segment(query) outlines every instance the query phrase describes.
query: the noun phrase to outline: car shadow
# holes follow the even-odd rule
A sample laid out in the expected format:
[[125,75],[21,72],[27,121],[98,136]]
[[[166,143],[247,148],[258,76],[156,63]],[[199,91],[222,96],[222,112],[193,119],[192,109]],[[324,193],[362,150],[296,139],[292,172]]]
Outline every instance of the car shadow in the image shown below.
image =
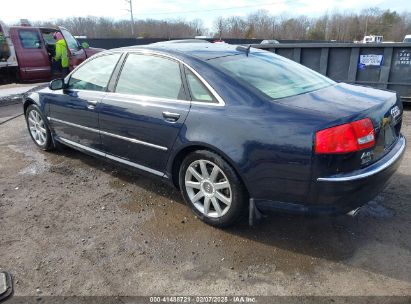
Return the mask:
[[[411,238],[408,232],[411,228],[411,216],[408,211],[411,198],[411,176],[400,173],[396,173],[390,184],[381,195],[361,209],[357,216],[351,217],[347,215],[335,216],[311,216],[284,214],[279,213],[267,215],[250,227],[246,216],[234,226],[224,229],[216,229],[202,223],[198,220],[186,225],[183,231],[179,230],[182,240],[191,238],[193,231],[202,234],[209,234],[225,240],[226,244],[230,244],[232,237],[256,244],[252,247],[238,246],[236,250],[255,257],[255,261],[263,263],[272,261],[279,265],[287,263],[287,271],[301,271],[307,263],[318,264],[320,260],[325,260],[343,265],[347,267],[354,267],[400,280],[411,282]],[[69,148],[64,148],[57,153],[66,157],[79,160],[86,165],[105,172],[125,183],[129,183],[162,196],[168,200],[181,204],[185,204],[178,190],[161,179],[148,174],[140,173],[122,165],[83,154]],[[167,221],[172,215],[161,219]]]

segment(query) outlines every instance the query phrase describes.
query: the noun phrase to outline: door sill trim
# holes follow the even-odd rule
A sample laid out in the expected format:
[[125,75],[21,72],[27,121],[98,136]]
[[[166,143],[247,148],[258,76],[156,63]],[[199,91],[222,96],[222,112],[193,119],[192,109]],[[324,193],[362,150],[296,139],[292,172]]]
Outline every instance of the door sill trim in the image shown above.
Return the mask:
[[121,163],[125,164],[132,167],[148,172],[165,178],[168,178],[164,173],[136,163],[127,160],[122,158],[117,157],[113,155],[105,153],[100,151],[83,145],[72,141],[61,137],[57,137],[56,140],[71,147],[83,150],[115,161]]

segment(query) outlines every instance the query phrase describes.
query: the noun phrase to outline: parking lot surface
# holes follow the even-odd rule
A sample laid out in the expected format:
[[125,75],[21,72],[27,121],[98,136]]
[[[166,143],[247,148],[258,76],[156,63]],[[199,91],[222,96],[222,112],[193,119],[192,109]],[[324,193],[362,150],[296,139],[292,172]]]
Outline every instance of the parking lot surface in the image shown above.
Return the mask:
[[[246,221],[226,230],[209,227],[196,218],[185,204],[178,191],[158,180],[123,167],[80,153],[68,148],[51,153],[39,151],[32,142],[26,130],[24,118],[21,116],[0,125],[0,271],[10,271],[14,276],[16,296],[46,295],[318,295],[411,295],[411,149],[408,147],[401,166],[388,187],[353,218],[348,216],[330,217],[312,217],[285,215],[269,216],[250,229]],[[411,110],[404,114],[403,133],[411,143]]]

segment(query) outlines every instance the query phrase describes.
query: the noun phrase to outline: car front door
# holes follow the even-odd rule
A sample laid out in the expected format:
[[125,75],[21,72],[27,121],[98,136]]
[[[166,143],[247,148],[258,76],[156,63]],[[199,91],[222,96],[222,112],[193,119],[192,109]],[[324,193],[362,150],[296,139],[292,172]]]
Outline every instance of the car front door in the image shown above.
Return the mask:
[[100,129],[103,148],[109,157],[120,157],[117,160],[158,175],[164,172],[170,151],[184,123],[190,108],[182,78],[180,63],[172,59],[154,55],[130,53],[126,59],[113,92],[106,95],[101,102],[99,109]]
[[92,59],[81,66],[66,79],[67,83],[66,87],[62,90],[52,91],[45,99],[46,103],[49,104],[49,121],[56,135],[57,139],[67,143],[84,149],[86,147],[101,150],[101,143],[99,133],[98,111],[99,103],[105,95],[109,81],[113,71],[121,56],[121,53],[114,53],[110,54],[105,54]]
[[87,55],[85,51],[81,46],[79,43],[68,30],[62,27],[59,27],[60,30],[66,42],[69,52],[70,70],[74,69],[84,61],[87,57]]

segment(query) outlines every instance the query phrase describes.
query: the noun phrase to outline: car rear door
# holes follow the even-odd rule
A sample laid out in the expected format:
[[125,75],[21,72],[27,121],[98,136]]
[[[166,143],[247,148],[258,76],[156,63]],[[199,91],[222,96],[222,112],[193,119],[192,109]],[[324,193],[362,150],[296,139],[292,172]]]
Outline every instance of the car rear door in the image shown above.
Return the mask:
[[130,53],[127,57],[118,78],[117,83],[112,93],[108,93],[103,99],[99,108],[100,130],[103,147],[109,158],[116,157],[118,161],[125,162],[135,167],[160,175],[164,172],[170,151],[184,123],[190,108],[190,103],[187,99],[186,90],[183,83],[180,63],[172,59],[157,55]]
[[45,45],[38,28],[24,27],[16,27],[10,29],[10,33],[15,49],[16,55],[18,59],[20,79],[25,81],[48,80],[51,76],[51,66]]
[[70,70],[73,70],[87,58],[87,55],[85,51],[81,46],[79,43],[68,30],[63,27],[59,27],[60,30],[66,42],[69,52]]
[[100,101],[105,96],[109,81],[115,67],[121,57],[121,53],[114,53],[110,54],[104,54],[92,59],[81,66],[69,76],[67,87],[62,90],[52,91],[45,99],[49,107],[49,120],[56,135],[57,139],[66,143],[80,148],[87,149],[101,150],[101,144],[99,132],[98,111]]

